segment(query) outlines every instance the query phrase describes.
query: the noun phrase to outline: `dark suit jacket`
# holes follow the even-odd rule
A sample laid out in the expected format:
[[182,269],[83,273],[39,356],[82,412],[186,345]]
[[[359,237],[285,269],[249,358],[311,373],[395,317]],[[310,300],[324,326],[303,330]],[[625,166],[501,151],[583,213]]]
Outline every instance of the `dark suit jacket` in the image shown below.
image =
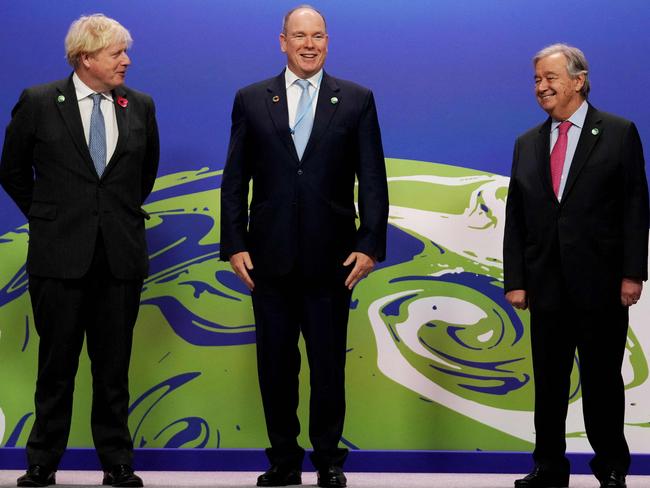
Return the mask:
[[556,309],[565,302],[584,309],[620,304],[620,288],[623,277],[647,280],[648,236],[648,190],[641,142],[635,125],[631,122],[589,107],[561,201],[557,200],[552,189],[550,171],[550,120],[522,135],[516,141],[507,203],[504,243],[504,268],[505,292],[515,289],[527,290],[531,309]]
[[[307,274],[331,273],[354,249],[381,260],[385,255],[388,203],[385,163],[374,99],[371,91],[356,84],[324,74],[320,88],[313,128],[303,158],[299,160],[290,134],[284,72],[277,77],[248,86],[237,93],[232,113],[232,127],[229,149],[221,187],[221,258],[227,261],[232,254],[242,251],[250,251],[256,274],[279,275],[287,273],[297,264]],[[355,227],[355,177],[358,178],[359,228]],[[248,191],[251,178],[253,183],[253,193],[248,216]]]
[[[0,183],[29,220],[30,235],[26,270],[33,275],[58,278],[81,278],[91,263],[99,228],[102,233],[111,270],[114,276],[121,279],[144,278],[148,271],[148,258],[144,227],[145,212],[140,207],[153,188],[159,160],[159,141],[153,101],[149,96],[126,87],[117,87],[113,93],[119,134],[116,149],[101,178],[97,176],[85,139],[73,81],[69,78],[24,90],[12,113],[12,120],[7,128],[0,166]],[[118,96],[127,99],[127,107],[117,104]]]

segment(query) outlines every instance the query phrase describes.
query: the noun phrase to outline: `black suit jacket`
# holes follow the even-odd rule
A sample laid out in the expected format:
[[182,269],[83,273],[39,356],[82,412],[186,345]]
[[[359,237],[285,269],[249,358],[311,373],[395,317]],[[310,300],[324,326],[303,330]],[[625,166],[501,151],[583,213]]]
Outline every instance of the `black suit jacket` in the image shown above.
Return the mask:
[[[221,258],[226,261],[233,253],[249,250],[257,274],[276,275],[287,273],[297,264],[307,274],[322,274],[333,271],[353,251],[360,251],[381,261],[385,255],[388,203],[385,164],[374,98],[371,91],[354,83],[334,78],[324,73],[320,88],[312,132],[302,159],[298,158],[289,128],[284,72],[277,77],[248,86],[237,93],[234,102],[230,143],[221,188]],[[358,180],[359,227],[355,226],[355,176]],[[251,178],[253,189],[249,220],[248,191]]]
[[[153,101],[149,96],[126,87],[118,87],[113,92],[119,134],[116,149],[101,178],[96,174],[85,138],[73,82],[70,78],[30,88],[24,91],[12,112],[12,119],[7,128],[0,166],[0,183],[29,220],[30,235],[26,270],[33,275],[58,278],[81,278],[86,272],[91,262],[99,229],[103,237],[111,270],[114,276],[121,279],[144,278],[148,271],[148,258],[144,227],[145,212],[140,207],[153,188],[159,160],[159,141]],[[117,103],[118,97],[128,101],[124,107]]]
[[642,146],[634,123],[589,107],[561,200],[557,200],[552,189],[550,171],[550,120],[522,135],[516,141],[507,203],[504,243],[504,290],[527,289],[531,309],[556,309],[566,302],[583,309],[620,304],[620,287],[622,278],[647,279],[649,213],[648,208],[648,192]]

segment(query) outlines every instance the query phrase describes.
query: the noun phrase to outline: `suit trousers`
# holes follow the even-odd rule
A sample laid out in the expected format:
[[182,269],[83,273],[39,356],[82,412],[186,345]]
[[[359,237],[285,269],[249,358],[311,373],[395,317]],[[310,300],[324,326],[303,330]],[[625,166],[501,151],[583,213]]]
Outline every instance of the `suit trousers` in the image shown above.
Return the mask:
[[588,439],[595,453],[590,465],[596,477],[613,469],[627,474],[630,462],[630,454],[624,435],[624,415],[625,401],[624,386],[621,371],[627,337],[628,323],[628,308],[621,306],[612,306],[589,310],[576,310],[567,304],[560,310],[542,311],[531,308],[531,339],[535,387],[535,416],[536,444],[533,456],[536,463],[555,472],[568,473],[570,469],[566,456],[565,426],[570,396],[570,378],[577,348],[584,421]]
[[29,286],[36,330],[40,338],[35,403],[35,419],[27,444],[27,456],[29,465],[37,464],[56,469],[65,450],[70,430],[75,379],[85,335],[92,374],[92,399],[91,426],[93,439],[102,467],[107,469],[116,464],[132,464],[133,445],[127,424],[129,403],[128,374],[132,344],[133,329],[138,313],[142,279],[118,280],[111,275],[101,234],[99,232],[92,262],[87,274],[80,279],[60,279],[29,275]]
[[298,345],[300,332],[304,338],[310,371],[309,435],[314,451],[310,458],[317,469],[343,465],[348,451],[338,447],[342,435],[345,411],[345,371],[347,331],[351,293],[343,284],[350,268],[341,266],[331,276],[316,279],[305,277],[299,269],[280,277],[263,277],[254,274],[255,288],[252,295],[256,327],[258,374],[268,434],[271,446],[266,452],[271,464],[291,468],[301,469],[304,451],[297,443],[300,426],[296,411],[299,403],[299,390],[298,377],[301,361]]

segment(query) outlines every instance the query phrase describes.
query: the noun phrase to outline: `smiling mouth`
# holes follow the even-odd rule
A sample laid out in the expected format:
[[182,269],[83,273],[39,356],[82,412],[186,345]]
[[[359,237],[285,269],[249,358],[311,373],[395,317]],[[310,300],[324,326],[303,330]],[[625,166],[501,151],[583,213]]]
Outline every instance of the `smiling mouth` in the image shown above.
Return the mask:
[[537,96],[540,98],[540,100],[545,101],[555,96],[555,93],[550,93],[548,94],[541,94]]
[[307,54],[300,54],[301,57],[305,59],[311,60],[316,58],[317,56],[317,54],[313,53],[309,53]]

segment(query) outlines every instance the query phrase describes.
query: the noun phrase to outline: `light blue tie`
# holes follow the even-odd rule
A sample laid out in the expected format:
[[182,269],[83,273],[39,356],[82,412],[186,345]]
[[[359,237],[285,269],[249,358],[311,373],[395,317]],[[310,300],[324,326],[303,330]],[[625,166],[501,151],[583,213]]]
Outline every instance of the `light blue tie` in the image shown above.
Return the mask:
[[89,143],[89,149],[97,174],[101,177],[106,166],[106,134],[104,118],[100,106],[101,99],[103,98],[101,94],[96,93],[90,96],[93,100],[93,107],[90,120]]
[[308,80],[298,79],[295,83],[303,89],[298,104],[296,114],[296,120],[294,128],[294,142],[299,159],[302,159],[303,154],[309,139],[314,119],[314,115],[312,105],[313,98],[309,96],[309,92],[308,88],[310,84]]

